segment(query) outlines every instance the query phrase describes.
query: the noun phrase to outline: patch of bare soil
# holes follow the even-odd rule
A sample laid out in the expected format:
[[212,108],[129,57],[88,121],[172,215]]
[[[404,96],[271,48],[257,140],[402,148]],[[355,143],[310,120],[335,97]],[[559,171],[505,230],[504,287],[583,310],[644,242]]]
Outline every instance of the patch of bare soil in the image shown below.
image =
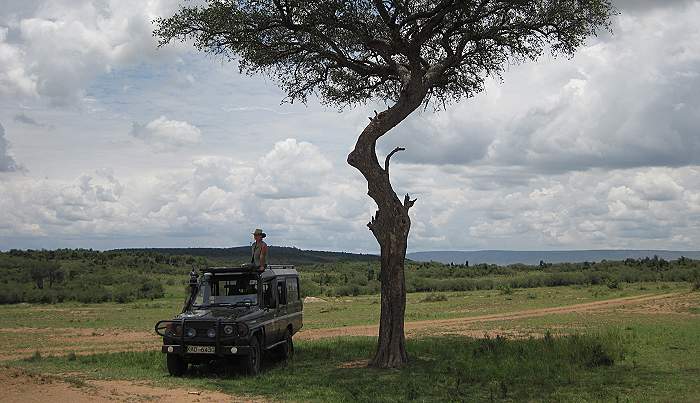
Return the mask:
[[370,360],[368,359],[362,359],[360,360],[356,360],[343,363],[338,366],[338,368],[350,369],[351,368],[363,368],[368,366]]
[[[433,329],[459,331],[467,333],[475,331],[469,329],[469,325],[477,323],[509,320],[513,320],[557,314],[606,310],[643,304],[667,299],[679,296],[679,293],[670,293],[666,294],[649,295],[619,298],[607,300],[566,306],[535,309],[514,312],[450,319],[418,321],[404,323],[408,338],[424,331]],[[352,326],[337,328],[302,330],[296,337],[303,340],[313,340],[323,338],[346,336],[376,336],[378,332],[378,325],[365,325],[361,326]],[[483,330],[478,332],[480,338],[484,334]]]
[[305,297],[303,301],[305,304],[314,303],[326,303],[327,301],[321,298],[309,296],[307,297]]
[[622,307],[617,311],[639,314],[657,314],[670,315],[693,316],[699,315],[692,310],[700,305],[700,294],[694,293],[681,295],[675,298],[670,298],[659,300],[655,300],[633,307]]
[[73,403],[132,402],[149,402],[186,403],[197,402],[201,403],[226,402],[259,402],[264,400],[233,396],[218,392],[158,387],[142,382],[91,380],[83,380],[73,377],[63,378],[59,376],[38,375],[14,368],[0,368],[0,384],[4,385],[1,401],[9,403],[29,403],[50,402],[54,403],[69,402]]

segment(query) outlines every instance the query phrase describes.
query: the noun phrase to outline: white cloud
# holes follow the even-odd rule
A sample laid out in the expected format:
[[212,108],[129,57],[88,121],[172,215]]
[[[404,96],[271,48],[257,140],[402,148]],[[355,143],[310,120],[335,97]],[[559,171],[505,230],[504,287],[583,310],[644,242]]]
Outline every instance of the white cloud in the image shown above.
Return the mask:
[[37,78],[27,70],[24,53],[21,49],[6,42],[8,30],[8,28],[0,26],[0,95],[9,96],[36,96],[37,92]]
[[408,247],[413,250],[495,249],[566,249],[649,248],[694,249],[699,240],[700,228],[700,196],[687,190],[700,188],[700,167],[668,168],[636,168],[613,170],[594,169],[582,172],[571,172],[558,175],[532,175],[529,181],[492,187],[479,184],[481,180],[491,181],[488,177],[474,179],[472,174],[482,169],[469,167],[455,168],[448,174],[444,169],[422,165],[422,171],[414,170],[417,166],[403,165],[393,172],[399,189],[418,195],[418,201],[412,211],[413,225]]
[[299,142],[291,138],[276,143],[273,149],[262,158],[258,164],[253,184],[253,190],[259,197],[275,199],[282,199],[313,196],[318,195],[322,188],[332,167],[330,162],[322,155],[317,147],[307,142]]
[[131,135],[153,146],[160,151],[164,151],[173,150],[177,148],[198,144],[201,140],[201,132],[198,128],[187,122],[183,121],[171,120],[164,116],[162,116],[144,125],[134,122],[132,126]]
[[0,172],[10,172],[19,170],[21,168],[16,162],[12,156],[8,152],[9,146],[8,142],[5,137],[5,132],[4,128],[0,123]]
[[350,181],[334,173],[331,165],[313,144],[289,139],[276,143],[272,149],[261,157],[242,161],[221,157],[200,157],[193,160],[184,168],[163,173],[118,179],[112,171],[107,169],[85,174],[70,182],[24,178],[19,181],[0,182],[0,222],[0,239],[14,239],[30,236],[58,245],[74,236],[80,238],[80,244],[109,239],[112,244],[138,246],[141,239],[159,239],[167,245],[238,245],[247,241],[251,227],[264,227],[274,242],[340,250],[369,249],[374,245],[364,225],[370,211],[369,202],[363,194],[362,183]]
[[555,173],[599,167],[612,169],[653,166],[686,166],[700,163],[700,74],[700,26],[696,23],[700,16],[700,2],[677,2],[675,9],[648,2],[643,12],[624,13],[616,20],[614,35],[593,40],[572,59],[543,60],[512,68],[504,77],[504,82],[490,81],[486,92],[436,115],[424,113],[413,117],[397,129],[397,137],[383,145],[390,150],[395,143],[407,145],[408,150],[398,161],[428,164],[519,167],[543,173]]
[[[164,50],[158,50],[152,34],[152,20],[175,10],[178,2],[174,0],[127,1],[121,0],[96,1],[84,0],[41,1],[34,9],[21,10],[29,15],[19,15],[9,22],[12,26],[0,27],[0,92],[44,98],[54,104],[68,105],[80,102],[92,80],[119,67],[154,61],[160,56],[172,54],[177,46]],[[16,31],[15,40],[11,43],[6,41],[10,29]]]

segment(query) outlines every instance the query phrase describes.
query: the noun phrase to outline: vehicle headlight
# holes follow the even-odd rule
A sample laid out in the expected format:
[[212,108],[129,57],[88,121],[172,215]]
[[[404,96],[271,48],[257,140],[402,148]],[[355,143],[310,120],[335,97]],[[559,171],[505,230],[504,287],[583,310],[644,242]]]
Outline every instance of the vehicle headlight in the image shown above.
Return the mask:
[[193,328],[186,328],[185,332],[185,336],[188,337],[195,337],[196,334],[196,330]]
[[234,327],[231,325],[225,325],[223,329],[225,334],[230,336],[231,335],[232,335],[234,331]]
[[207,336],[211,338],[217,337],[216,336],[216,330],[212,328],[211,328],[207,330]]
[[237,326],[238,333],[240,336],[244,336],[247,335],[249,329],[248,328],[244,323],[238,323]]

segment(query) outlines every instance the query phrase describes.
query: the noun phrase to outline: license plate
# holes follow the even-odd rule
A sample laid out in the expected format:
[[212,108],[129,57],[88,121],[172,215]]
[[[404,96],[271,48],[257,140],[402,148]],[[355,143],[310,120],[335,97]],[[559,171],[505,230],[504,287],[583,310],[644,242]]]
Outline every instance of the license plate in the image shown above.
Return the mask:
[[215,346],[194,346],[191,345],[187,346],[187,353],[200,353],[211,354],[215,353]]

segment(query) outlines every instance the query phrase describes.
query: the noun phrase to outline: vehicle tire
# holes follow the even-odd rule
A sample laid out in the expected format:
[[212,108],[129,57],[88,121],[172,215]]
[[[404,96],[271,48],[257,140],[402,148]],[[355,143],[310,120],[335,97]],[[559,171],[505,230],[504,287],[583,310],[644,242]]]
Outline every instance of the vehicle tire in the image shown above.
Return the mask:
[[186,361],[180,355],[174,354],[167,354],[167,367],[168,371],[171,376],[180,377],[184,375],[187,369],[188,365]]
[[246,374],[250,376],[254,376],[259,374],[260,370],[262,357],[262,353],[260,344],[259,340],[257,336],[252,336],[250,343],[250,352],[245,358],[245,366]]
[[280,346],[280,356],[283,360],[287,360],[292,358],[294,354],[294,348],[291,329],[287,329],[285,340],[285,343]]

